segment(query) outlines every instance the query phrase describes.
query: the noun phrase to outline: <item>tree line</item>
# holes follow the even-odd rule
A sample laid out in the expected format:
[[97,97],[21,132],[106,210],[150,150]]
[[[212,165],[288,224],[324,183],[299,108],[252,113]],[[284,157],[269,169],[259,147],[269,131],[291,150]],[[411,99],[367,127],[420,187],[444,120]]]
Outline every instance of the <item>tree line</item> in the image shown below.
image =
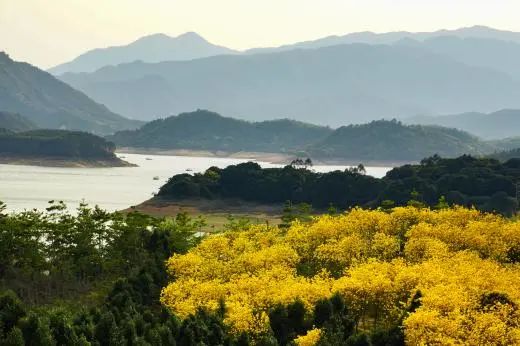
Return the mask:
[[95,135],[83,132],[59,130],[35,130],[16,133],[4,129],[0,129],[0,155],[20,157],[40,157],[63,158],[98,159],[116,159],[115,152],[115,144]]
[[465,155],[452,159],[446,159],[436,155],[422,160],[419,164],[410,164],[392,169],[381,179],[366,175],[364,170],[354,169],[324,173],[314,172],[309,166],[291,165],[280,168],[261,168],[259,164],[251,162],[228,166],[224,169],[213,167],[200,174],[181,174],[171,177],[158,193],[158,198],[236,198],[263,203],[282,203],[289,201],[296,204],[307,203],[318,209],[325,209],[331,206],[340,209],[347,209],[355,206],[376,207],[382,205],[393,206],[406,205],[411,199],[428,206],[435,206],[442,197],[450,205],[473,206],[484,211],[496,211],[506,215],[513,215],[519,207],[516,198],[517,185],[520,180],[520,159],[514,158],[504,162],[488,158],[477,158]]

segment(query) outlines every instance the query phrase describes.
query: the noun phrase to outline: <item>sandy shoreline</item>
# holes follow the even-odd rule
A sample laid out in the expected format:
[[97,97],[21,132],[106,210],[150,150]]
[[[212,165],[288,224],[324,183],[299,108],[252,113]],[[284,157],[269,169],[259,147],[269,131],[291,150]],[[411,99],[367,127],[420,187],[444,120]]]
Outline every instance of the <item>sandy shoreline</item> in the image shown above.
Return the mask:
[[[245,151],[231,153],[222,151],[194,150],[186,149],[169,149],[171,150],[148,148],[138,148],[122,147],[117,149],[116,153],[123,154],[163,155],[182,156],[207,157],[235,158],[237,159],[247,159],[278,164],[289,164],[297,156],[281,153],[249,152]],[[327,158],[328,159],[313,159],[314,165],[335,165],[356,166],[361,163],[365,166],[380,167],[395,167],[414,162],[408,161],[373,161],[368,160],[362,161],[357,161],[351,160]]]
[[0,164],[19,165],[31,166],[52,167],[77,168],[101,168],[124,167],[135,167],[137,166],[120,159],[114,160],[85,160],[52,158],[26,158],[0,157]]
[[247,159],[262,161],[277,164],[286,164],[291,162],[295,157],[280,153],[246,152],[238,152],[232,153],[221,151],[198,150],[180,149],[172,149],[168,150],[149,148],[135,148],[123,147],[121,148],[117,148],[116,152],[119,154],[131,154],[179,156],[208,157]]

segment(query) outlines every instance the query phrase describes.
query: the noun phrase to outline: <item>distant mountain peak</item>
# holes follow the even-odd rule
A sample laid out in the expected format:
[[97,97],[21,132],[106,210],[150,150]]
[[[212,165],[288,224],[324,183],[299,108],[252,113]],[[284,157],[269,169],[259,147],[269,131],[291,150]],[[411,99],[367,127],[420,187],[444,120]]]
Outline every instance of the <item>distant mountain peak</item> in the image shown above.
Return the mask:
[[466,28],[467,29],[477,30],[486,31],[501,31],[496,29],[495,29],[488,26],[482,25],[474,25]]
[[[189,31],[174,37],[163,33],[156,33],[140,37],[129,45],[140,42],[155,41],[183,41],[187,40],[194,41],[207,42],[207,40],[197,33],[192,31]],[[124,47],[123,45],[118,47]]]
[[172,37],[164,33],[153,33],[155,34],[146,35],[141,37],[134,41],[134,42],[150,40],[161,39],[171,39]]
[[176,37],[179,38],[185,38],[196,39],[200,39],[206,41],[202,36],[197,33],[192,31],[188,31]]
[[144,36],[127,45],[117,46],[91,50],[79,56],[70,62],[59,65],[48,70],[55,75],[59,75],[69,72],[93,72],[106,66],[114,66],[135,61],[142,61],[146,63],[151,63],[167,61],[171,61],[190,60],[218,55],[238,53],[236,51],[210,43],[196,32],[187,32],[178,36],[173,37],[163,33],[157,33]]

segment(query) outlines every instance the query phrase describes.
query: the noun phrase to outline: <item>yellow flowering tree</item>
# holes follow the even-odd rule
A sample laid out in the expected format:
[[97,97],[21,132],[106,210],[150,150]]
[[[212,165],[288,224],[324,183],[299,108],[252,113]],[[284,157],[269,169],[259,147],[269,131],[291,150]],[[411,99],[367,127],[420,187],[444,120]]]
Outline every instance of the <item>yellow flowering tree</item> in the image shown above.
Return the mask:
[[[296,221],[287,230],[262,226],[252,226],[244,230],[234,230],[208,237],[186,254],[173,256],[166,264],[173,281],[162,291],[161,302],[184,319],[201,307],[215,311],[225,302],[225,322],[234,334],[247,333],[253,337],[271,332],[269,314],[274,306],[302,302],[309,316],[313,314],[316,303],[337,293],[344,299],[359,331],[393,327],[400,320],[408,344],[440,344],[505,345],[520,344],[520,314],[517,308],[520,298],[520,222],[460,207],[437,210],[411,207],[399,207],[390,211],[354,209],[342,215],[324,215],[306,223]],[[293,341],[299,345],[315,345],[326,330],[311,327]],[[411,300],[418,291],[422,294],[417,306],[411,309]]]

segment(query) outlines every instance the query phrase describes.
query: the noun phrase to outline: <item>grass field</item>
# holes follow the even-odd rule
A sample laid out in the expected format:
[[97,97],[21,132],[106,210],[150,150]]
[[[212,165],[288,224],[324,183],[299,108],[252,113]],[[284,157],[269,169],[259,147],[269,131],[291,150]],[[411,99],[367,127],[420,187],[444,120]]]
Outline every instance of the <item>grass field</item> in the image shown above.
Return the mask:
[[248,220],[251,224],[263,224],[276,225],[281,222],[281,216],[283,205],[279,204],[271,205],[265,205],[232,199],[218,200],[190,199],[175,200],[167,199],[162,199],[155,197],[125,211],[138,211],[149,215],[158,216],[174,216],[181,212],[185,212],[193,218],[202,217],[206,221],[206,225],[200,230],[204,232],[215,232],[223,229],[225,225],[230,223],[232,218],[235,222],[242,219]]

